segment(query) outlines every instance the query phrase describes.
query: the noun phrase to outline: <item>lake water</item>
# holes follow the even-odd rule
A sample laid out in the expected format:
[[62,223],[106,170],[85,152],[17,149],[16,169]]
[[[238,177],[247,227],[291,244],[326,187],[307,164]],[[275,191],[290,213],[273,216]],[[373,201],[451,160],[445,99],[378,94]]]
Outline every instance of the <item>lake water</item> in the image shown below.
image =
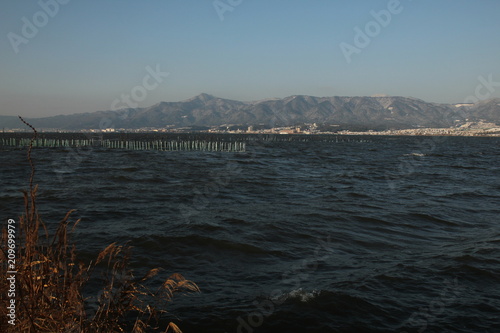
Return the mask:
[[[134,247],[134,268],[139,275],[154,267],[164,267],[158,280],[176,272],[197,283],[202,293],[177,296],[168,308],[174,321],[186,332],[500,332],[500,138],[448,137],[383,137],[367,136],[321,141],[261,142],[249,141],[245,152],[179,152],[44,148],[35,149],[32,154],[37,167],[35,182],[39,185],[39,211],[50,226],[56,224],[69,209],[78,209],[72,216],[82,219],[75,236],[82,257],[89,259],[111,242],[124,243],[129,240]],[[25,150],[3,149],[0,153],[0,215],[3,222],[22,213],[21,189],[26,189],[30,171]]]

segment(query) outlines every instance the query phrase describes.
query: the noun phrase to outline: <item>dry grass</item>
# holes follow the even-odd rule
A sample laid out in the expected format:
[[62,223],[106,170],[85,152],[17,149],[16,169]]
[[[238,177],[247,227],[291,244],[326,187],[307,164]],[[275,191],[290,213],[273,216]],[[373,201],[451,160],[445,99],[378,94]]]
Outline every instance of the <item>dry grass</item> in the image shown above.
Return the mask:
[[[7,323],[8,317],[3,313],[8,305],[7,295],[9,287],[6,279],[8,234],[5,226],[2,231],[0,258],[2,263],[2,272],[0,282],[0,295],[1,305],[0,332],[4,332],[10,328],[14,332],[86,332],[139,332],[160,331],[158,325],[160,317],[166,312],[165,307],[177,291],[199,291],[197,285],[178,274],[172,275],[155,290],[146,286],[159,271],[158,267],[153,269],[140,278],[136,278],[129,267],[131,246],[111,244],[98,254],[96,259],[87,264],[78,260],[76,246],[69,239],[79,221],[70,221],[70,210],[59,223],[57,229],[51,234],[39,215],[36,206],[37,186],[33,186],[34,166],[31,157],[31,146],[28,151],[28,158],[32,169],[29,190],[24,191],[24,213],[16,222],[16,327]],[[100,272],[100,277],[104,282],[95,313],[89,314],[83,294],[83,289],[91,280],[96,278],[96,272]],[[170,323],[163,331],[182,332],[174,323]]]

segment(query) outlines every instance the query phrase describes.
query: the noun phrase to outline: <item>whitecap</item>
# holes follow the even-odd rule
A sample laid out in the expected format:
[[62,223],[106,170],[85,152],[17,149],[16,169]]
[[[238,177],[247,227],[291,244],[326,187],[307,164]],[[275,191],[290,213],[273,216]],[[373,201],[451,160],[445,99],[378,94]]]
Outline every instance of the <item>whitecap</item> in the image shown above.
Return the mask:
[[288,300],[298,300],[302,302],[309,302],[320,294],[320,291],[314,290],[309,292],[304,290],[300,288],[290,291],[290,292],[279,295],[272,298],[273,301],[278,301],[278,300],[282,302]]

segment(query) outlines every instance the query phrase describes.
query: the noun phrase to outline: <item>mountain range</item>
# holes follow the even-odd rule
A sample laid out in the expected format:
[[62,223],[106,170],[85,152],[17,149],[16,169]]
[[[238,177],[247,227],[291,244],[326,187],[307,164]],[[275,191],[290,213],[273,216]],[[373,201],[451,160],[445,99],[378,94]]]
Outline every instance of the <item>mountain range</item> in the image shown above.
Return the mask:
[[[145,128],[203,128],[232,125],[247,126],[259,126],[265,128],[285,126],[299,126],[303,124],[314,123],[321,125],[334,125],[347,129],[353,128],[370,130],[402,129],[424,127],[450,127],[460,125],[468,121],[482,121],[500,124],[500,99],[492,99],[472,104],[451,104],[431,103],[415,98],[391,96],[361,97],[318,97],[302,95],[295,95],[280,99],[276,98],[250,102],[245,102],[220,98],[204,93],[189,99],[178,102],[161,102],[153,106],[141,108],[130,108],[113,111],[102,111],[38,118],[25,119],[38,129],[78,130],[114,128],[132,129]],[[0,128],[9,129],[25,127],[16,116],[0,116]]]

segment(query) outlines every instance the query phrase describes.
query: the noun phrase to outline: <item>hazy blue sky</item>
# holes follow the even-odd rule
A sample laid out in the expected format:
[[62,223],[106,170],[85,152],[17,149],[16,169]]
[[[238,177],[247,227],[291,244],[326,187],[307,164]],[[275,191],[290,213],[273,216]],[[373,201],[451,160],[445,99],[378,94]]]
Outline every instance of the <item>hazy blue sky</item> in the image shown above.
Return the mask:
[[[352,96],[382,94],[417,97],[432,102],[463,102],[466,97],[473,94],[479,83],[478,77],[492,75],[494,81],[500,83],[500,0],[401,0],[398,6],[396,0],[219,0],[173,0],[151,1],[112,0],[106,1],[58,0],[26,1],[0,0],[0,115],[42,116],[106,110],[123,106],[122,96],[132,94],[127,103],[144,107],[163,101],[179,101],[204,92],[229,99],[252,100],[301,94],[320,96]],[[346,58],[340,43],[351,44],[357,51]],[[371,35],[369,43],[355,33],[355,26]],[[371,12],[384,11],[392,16],[382,15],[377,23]],[[160,74],[155,81],[149,72],[157,70],[170,74]],[[491,97],[500,97],[500,87],[496,87]]]

